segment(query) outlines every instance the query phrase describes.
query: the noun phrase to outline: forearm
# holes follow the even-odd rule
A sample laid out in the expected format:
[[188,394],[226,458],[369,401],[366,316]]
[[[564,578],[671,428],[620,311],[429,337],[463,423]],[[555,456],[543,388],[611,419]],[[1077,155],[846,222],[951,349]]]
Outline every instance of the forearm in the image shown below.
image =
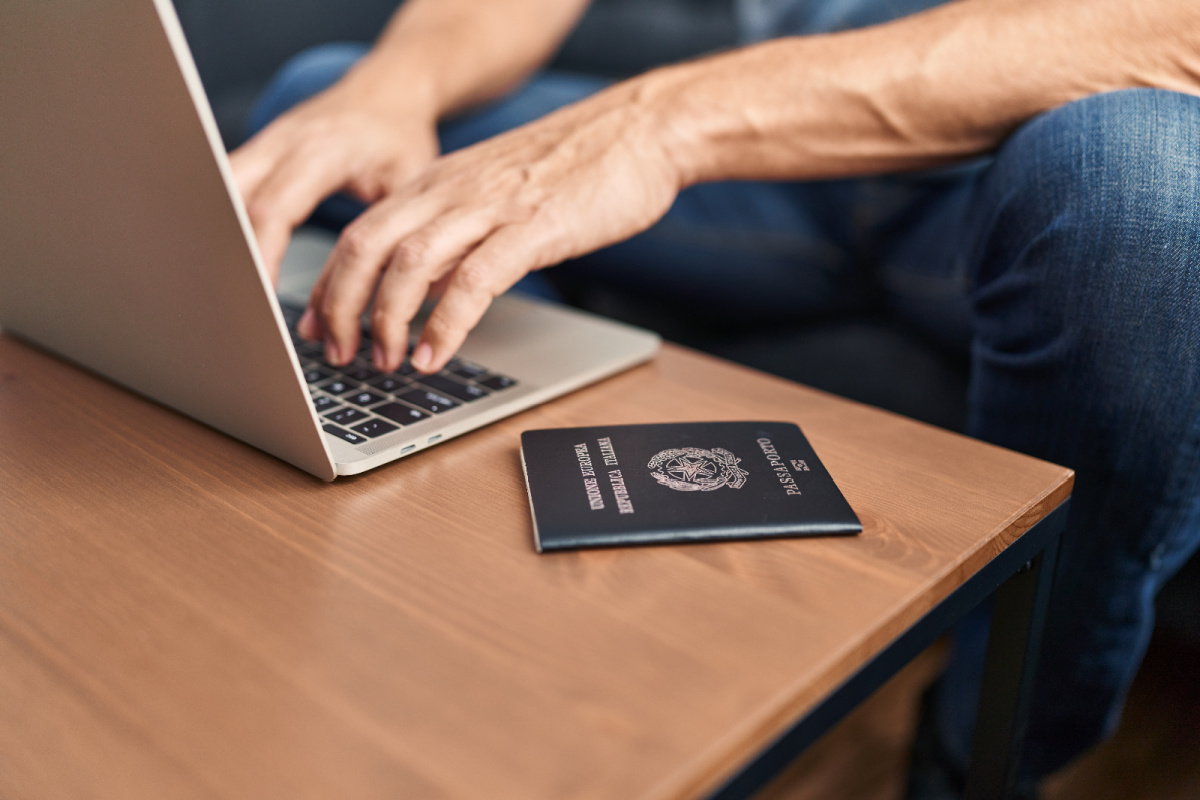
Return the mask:
[[371,52],[347,78],[386,103],[388,95],[402,95],[406,106],[415,100],[429,106],[437,117],[504,95],[550,58],[587,6],[589,0],[407,0],[396,13]]
[[1200,4],[1182,0],[961,0],[890,24],[832,35],[782,39],[704,60],[651,72],[630,88],[630,96],[645,107],[678,170],[681,186],[707,180],[835,177],[928,167],[992,149],[1019,124],[1040,112],[1093,93],[1146,85],[1200,94]]

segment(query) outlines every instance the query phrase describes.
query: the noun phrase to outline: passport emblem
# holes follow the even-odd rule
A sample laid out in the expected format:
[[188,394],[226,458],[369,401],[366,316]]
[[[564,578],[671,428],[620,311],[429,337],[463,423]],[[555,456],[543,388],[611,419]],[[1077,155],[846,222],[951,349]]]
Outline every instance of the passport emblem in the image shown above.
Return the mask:
[[652,477],[660,484],[677,491],[712,491],[725,486],[735,489],[742,488],[749,472],[737,466],[740,462],[730,451],[720,448],[704,449],[693,447],[662,450],[648,462]]

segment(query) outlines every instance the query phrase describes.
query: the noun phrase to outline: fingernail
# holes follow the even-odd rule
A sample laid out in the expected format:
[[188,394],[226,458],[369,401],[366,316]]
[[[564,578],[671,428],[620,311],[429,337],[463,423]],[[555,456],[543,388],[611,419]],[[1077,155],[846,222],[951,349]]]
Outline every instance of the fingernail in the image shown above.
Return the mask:
[[375,368],[381,371],[386,371],[386,357],[383,348],[379,342],[374,342],[372,346],[372,360]]
[[337,345],[332,339],[327,339],[325,345],[325,360],[331,364],[336,365],[340,363],[340,360]]
[[427,342],[421,342],[415,350],[411,358],[411,363],[417,370],[424,371],[428,370],[431,364],[433,355],[432,347]]
[[307,338],[312,338],[313,334],[314,319],[314,315],[311,308],[306,308],[302,316],[297,324],[297,329],[301,336]]

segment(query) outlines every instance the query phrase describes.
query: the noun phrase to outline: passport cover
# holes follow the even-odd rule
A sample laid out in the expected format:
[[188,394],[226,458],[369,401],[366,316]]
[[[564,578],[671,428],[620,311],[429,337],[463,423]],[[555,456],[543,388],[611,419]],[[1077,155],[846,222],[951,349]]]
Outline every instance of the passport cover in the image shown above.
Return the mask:
[[797,536],[857,534],[862,525],[796,424],[784,422],[706,422],[603,426],[523,431],[521,453],[533,518],[535,544],[538,552],[579,548]]

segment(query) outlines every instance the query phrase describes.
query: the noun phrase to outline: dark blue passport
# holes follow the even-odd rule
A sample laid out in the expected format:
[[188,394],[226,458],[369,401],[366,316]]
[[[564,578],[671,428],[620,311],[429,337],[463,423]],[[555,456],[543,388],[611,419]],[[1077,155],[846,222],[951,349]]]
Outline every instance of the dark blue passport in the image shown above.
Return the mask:
[[796,424],[784,422],[703,422],[605,426],[533,430],[522,433],[522,458],[533,517],[535,545],[539,552],[582,548],[798,536],[857,534],[863,527]]

